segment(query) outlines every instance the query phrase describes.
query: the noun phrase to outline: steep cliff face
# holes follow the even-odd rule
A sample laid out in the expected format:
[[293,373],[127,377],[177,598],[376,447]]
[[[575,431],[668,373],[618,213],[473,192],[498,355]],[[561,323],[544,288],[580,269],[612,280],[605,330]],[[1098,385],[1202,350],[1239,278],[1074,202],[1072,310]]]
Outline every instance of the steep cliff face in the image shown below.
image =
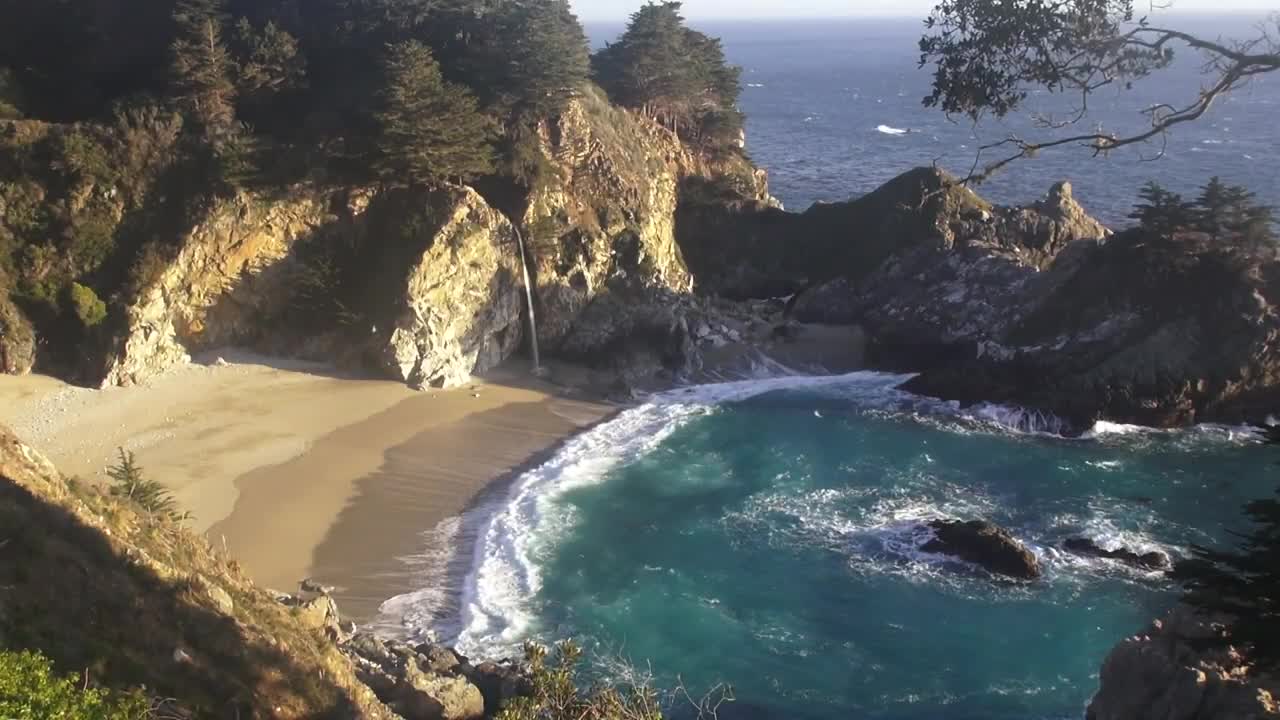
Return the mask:
[[279,202],[244,194],[218,204],[183,238],[178,253],[127,309],[126,327],[103,375],[103,385],[127,385],[141,382],[177,364],[189,361],[191,353],[222,345],[252,342],[260,332],[258,322],[268,308],[283,301],[292,246],[301,238],[312,233],[330,219],[325,196],[305,194]]
[[910,386],[918,391],[960,399],[1017,402],[1052,411],[1084,428],[1098,418],[1160,426],[1209,421],[1262,422],[1280,400],[1280,350],[1280,316],[1275,308],[1280,299],[1280,269],[1274,261],[1259,259],[1191,233],[1162,238],[1134,229],[1102,243],[1084,243],[1061,256],[1048,271],[1004,305],[1010,318],[990,342],[951,343],[952,355],[947,365],[930,365]]
[[104,374],[104,384],[126,385],[142,381],[191,358],[191,354],[227,345],[243,345],[379,370],[407,382],[446,386],[461,384],[473,373],[488,369],[507,357],[520,342],[519,257],[512,225],[471,189],[458,188],[430,191],[300,193],[284,200],[242,195],[217,205],[183,239],[178,253],[127,309],[127,323]]
[[544,135],[543,148],[552,169],[546,180],[531,192],[521,223],[528,238],[534,262],[538,302],[540,340],[553,348],[568,334],[582,310],[618,279],[638,287],[690,292],[693,282],[674,236],[674,220],[681,177],[693,167],[693,158],[668,131],[612,106],[596,90],[572,102]]
[[0,374],[22,375],[30,372],[34,365],[36,353],[34,330],[30,322],[9,297],[3,275],[0,270]]
[[1196,615],[1187,608],[1179,607],[1145,631],[1120,642],[1106,658],[1099,677],[1100,689],[1090,703],[1086,714],[1087,720],[1272,720],[1280,715],[1280,678],[1253,669],[1233,649],[1205,650],[1196,642],[1217,637],[1219,632],[1209,619]]
[[435,200],[442,205],[441,224],[425,232],[425,248],[413,252],[404,281],[393,286],[396,309],[383,353],[397,376],[408,383],[447,387],[463,384],[475,373],[486,371],[506,359],[518,346],[522,337],[521,310],[523,303],[519,249],[512,224],[470,189],[462,189]]

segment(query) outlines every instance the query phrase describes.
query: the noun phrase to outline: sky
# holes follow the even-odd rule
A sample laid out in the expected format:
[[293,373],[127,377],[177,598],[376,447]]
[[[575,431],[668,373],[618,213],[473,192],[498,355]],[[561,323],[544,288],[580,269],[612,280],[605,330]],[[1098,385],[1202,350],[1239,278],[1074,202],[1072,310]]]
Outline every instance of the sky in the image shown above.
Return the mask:
[[[935,3],[933,0],[684,0],[684,15],[691,20],[708,19],[799,18],[859,16],[883,16],[924,17]],[[584,21],[623,20],[646,0],[571,0],[578,15]],[[1280,3],[1275,0],[1175,0],[1173,8],[1178,11],[1199,12],[1247,11],[1262,12],[1275,10]]]

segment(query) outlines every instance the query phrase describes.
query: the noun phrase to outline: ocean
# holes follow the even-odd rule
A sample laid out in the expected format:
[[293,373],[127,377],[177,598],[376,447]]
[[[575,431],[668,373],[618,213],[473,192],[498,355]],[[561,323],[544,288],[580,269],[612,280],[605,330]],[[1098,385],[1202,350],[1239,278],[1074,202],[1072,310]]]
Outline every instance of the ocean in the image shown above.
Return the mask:
[[[728,59],[743,68],[741,108],[747,115],[747,151],[756,163],[769,171],[774,193],[790,210],[803,210],[816,201],[842,201],[868,192],[905,170],[934,163],[961,175],[973,165],[977,146],[1015,132],[1037,138],[1030,113],[1060,113],[1074,107],[1067,97],[1039,93],[1032,96],[1023,112],[1000,121],[986,120],[976,128],[965,118],[951,118],[920,103],[931,87],[929,70],[918,68],[919,19],[867,19],[863,20],[692,23],[697,29],[722,38]],[[1099,158],[1083,147],[1063,146],[1017,162],[978,189],[987,198],[1005,204],[1028,203],[1043,195],[1057,180],[1070,180],[1081,204],[1106,223],[1118,227],[1126,223],[1140,185],[1152,179],[1191,198],[1212,175],[1251,188],[1262,202],[1280,207],[1280,135],[1274,120],[1280,109],[1280,73],[1273,73],[1226,97],[1197,122],[1180,125],[1161,143],[1130,147]],[[1203,79],[1200,56],[1181,52],[1174,68],[1139,83],[1129,92],[1105,88],[1090,99],[1090,115],[1080,126],[1127,132],[1142,130],[1146,121],[1139,111],[1156,103],[1192,100]],[[1248,38],[1260,17],[1248,15],[1216,17],[1174,15],[1168,23],[1209,37]],[[621,34],[622,24],[587,25],[589,37],[597,47]]]
[[[423,554],[410,559],[422,589],[386,602],[384,616],[414,636],[449,642],[473,657],[517,657],[524,642],[574,638],[587,649],[589,675],[609,682],[649,675],[659,688],[683,684],[694,695],[725,683],[736,700],[719,708],[721,720],[1044,720],[1082,717],[1107,651],[1176,603],[1178,588],[1162,575],[1064,551],[1063,540],[1084,535],[1102,545],[1185,557],[1193,545],[1221,546],[1244,527],[1243,503],[1273,493],[1275,452],[1244,429],[1210,425],[1168,432],[1102,422],[1081,438],[1061,438],[1040,418],[991,404],[966,408],[896,390],[906,376],[862,371],[838,377],[762,377],[663,392],[570,440],[552,458],[488,493],[463,515],[427,529]],[[792,209],[865,192],[902,171],[940,155],[961,162],[973,131],[918,107],[925,82],[914,69],[910,22],[706,26],[724,37],[729,56],[745,68],[750,153],[772,173],[773,189]],[[1031,201],[1057,179],[1070,178],[1085,205],[1112,222],[1122,220],[1137,188],[1148,176],[1187,191],[1212,172],[1276,197],[1276,135],[1263,130],[1280,100],[1278,81],[1227,102],[1201,125],[1181,131],[1160,161],[1097,159],[1067,149],[1023,162],[983,190],[1002,201]],[[923,523],[935,518],[988,519],[1007,527],[1040,558],[1046,574],[1034,582],[1003,581],[965,563],[923,552]],[[672,717],[691,715],[677,702]]]

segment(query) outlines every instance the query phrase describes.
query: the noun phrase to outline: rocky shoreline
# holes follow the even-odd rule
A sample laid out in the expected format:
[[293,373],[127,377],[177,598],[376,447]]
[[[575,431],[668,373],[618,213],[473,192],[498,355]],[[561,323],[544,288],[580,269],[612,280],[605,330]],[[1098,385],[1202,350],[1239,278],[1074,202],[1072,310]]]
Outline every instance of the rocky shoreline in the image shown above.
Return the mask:
[[473,663],[451,648],[429,642],[413,644],[397,640],[385,640],[372,633],[360,631],[354,622],[343,620],[330,588],[307,579],[300,582],[300,592],[293,594],[269,591],[281,605],[292,610],[301,624],[329,639],[352,664],[356,677],[373,691],[377,698],[404,720],[474,720],[496,716],[510,699],[532,694],[532,680],[525,666],[513,660],[489,660]]

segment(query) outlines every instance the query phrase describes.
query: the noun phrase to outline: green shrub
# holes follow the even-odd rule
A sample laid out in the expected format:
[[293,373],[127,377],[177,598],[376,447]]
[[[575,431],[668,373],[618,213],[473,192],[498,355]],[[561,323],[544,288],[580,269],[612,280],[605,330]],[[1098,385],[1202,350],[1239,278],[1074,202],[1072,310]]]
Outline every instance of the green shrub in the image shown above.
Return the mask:
[[63,137],[62,150],[62,166],[65,170],[82,178],[97,183],[112,184],[117,178],[116,166],[107,149],[95,139],[81,130],[74,130]]
[[50,662],[40,654],[29,652],[0,652],[0,717],[9,720],[138,720],[149,717],[149,704],[140,693],[116,694],[92,688],[84,688],[75,676],[59,677],[55,675]]
[[148,513],[177,522],[188,520],[190,513],[179,511],[178,505],[171,492],[160,482],[146,478],[137,463],[133,452],[118,448],[119,462],[108,469],[108,476],[112,479],[111,494],[118,497],[126,498]]
[[74,281],[70,286],[70,299],[77,316],[86,328],[96,327],[107,317],[107,306],[92,289]]
[[549,654],[547,648],[532,644],[526,646],[526,659],[531,675],[533,691],[530,696],[513,699],[498,716],[498,720],[663,720],[658,693],[645,683],[623,690],[605,686],[586,692],[580,691],[577,682],[577,668],[583,652],[569,640],[556,645],[553,653]]
[[75,219],[70,229],[71,244],[68,250],[70,259],[80,273],[87,273],[95,271],[102,265],[115,249],[115,238],[116,222],[106,210],[93,206]]

